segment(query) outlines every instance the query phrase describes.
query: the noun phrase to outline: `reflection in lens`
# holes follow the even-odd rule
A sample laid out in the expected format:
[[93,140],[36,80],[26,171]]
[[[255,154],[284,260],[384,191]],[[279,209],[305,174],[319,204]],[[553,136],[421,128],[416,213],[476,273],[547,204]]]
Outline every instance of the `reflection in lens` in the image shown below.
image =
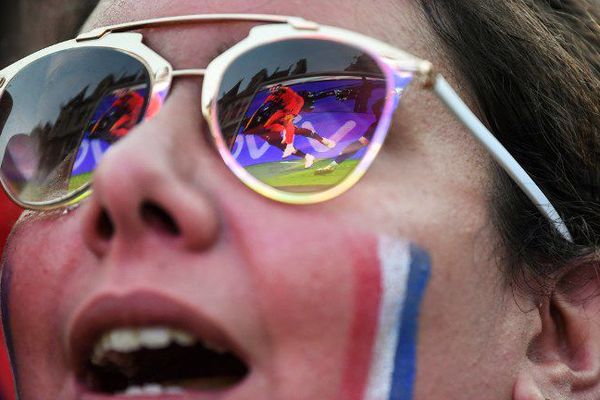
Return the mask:
[[[280,190],[297,193],[317,193],[336,186],[355,170],[371,145],[389,95],[388,85],[384,74],[377,63],[363,51],[347,45],[312,39],[285,41],[256,48],[240,57],[227,69],[220,89],[218,103],[218,118],[223,136],[234,158],[243,168],[260,181]],[[399,86],[404,87],[412,80],[412,74],[406,74]]]
[[84,187],[90,180],[92,174],[103,155],[111,145],[122,137],[143,118],[150,88],[150,79],[144,65],[133,57],[115,50],[97,47],[88,47],[61,51],[37,60],[23,69],[8,83],[0,101],[0,175],[7,188],[16,198],[25,203],[40,203],[62,198]]

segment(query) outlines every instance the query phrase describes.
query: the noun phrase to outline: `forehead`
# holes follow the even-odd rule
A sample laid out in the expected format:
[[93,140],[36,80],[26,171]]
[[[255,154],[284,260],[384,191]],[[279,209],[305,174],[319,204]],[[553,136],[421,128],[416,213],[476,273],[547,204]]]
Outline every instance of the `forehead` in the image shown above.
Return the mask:
[[[326,23],[344,23],[348,27],[372,26],[375,19],[384,25],[397,23],[408,13],[414,10],[411,0],[374,0],[367,2],[363,0],[330,0],[325,2],[318,0],[253,1],[243,0],[159,0],[151,2],[144,2],[144,7],[139,7],[140,0],[101,0],[97,10],[96,17],[100,20],[112,22],[119,22],[131,19],[141,19],[149,16],[164,15],[174,15],[184,13],[221,13],[225,12],[244,13],[264,13],[288,15],[296,15]],[[410,21],[410,17],[405,20]]]
[[[351,29],[384,40],[413,53],[418,56],[427,56],[428,39],[422,17],[412,0],[331,0],[327,1],[317,0],[272,0],[268,1],[228,0],[160,0],[145,3],[141,8],[139,0],[102,0],[85,25],[84,30],[100,26],[155,17],[189,14],[214,13],[254,13],[298,16],[321,23]],[[153,32],[146,33],[149,41],[167,48],[180,46],[172,46],[184,35],[210,35],[210,45],[220,47],[245,36],[249,30],[247,25],[230,23],[165,28],[160,31],[161,39]]]

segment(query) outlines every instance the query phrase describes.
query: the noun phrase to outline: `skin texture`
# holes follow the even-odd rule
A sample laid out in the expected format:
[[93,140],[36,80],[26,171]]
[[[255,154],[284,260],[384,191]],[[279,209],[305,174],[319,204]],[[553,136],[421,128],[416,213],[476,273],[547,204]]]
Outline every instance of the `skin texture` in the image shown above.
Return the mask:
[[[4,268],[10,268],[8,313],[21,392],[24,399],[72,398],[74,391],[68,338],[72,321],[83,305],[96,295],[109,293],[118,296],[141,291],[159,293],[191,307],[221,325],[248,353],[254,370],[248,382],[227,399],[335,399],[339,397],[340,378],[353,310],[351,298],[359,283],[355,258],[366,250],[360,246],[381,234],[406,238],[431,252],[433,273],[421,312],[415,399],[541,399],[528,350],[544,326],[533,296],[516,297],[502,285],[495,235],[488,216],[488,156],[430,93],[416,89],[406,94],[382,153],[361,182],[345,195],[324,204],[301,207],[278,204],[260,197],[237,181],[206,138],[208,133],[199,111],[201,80],[178,80],[160,113],[131,132],[106,156],[95,175],[93,196],[70,214],[27,214],[18,224],[8,247]],[[405,1],[298,1],[152,1],[141,6],[133,0],[103,1],[87,23],[87,28],[156,16],[214,12],[249,12],[297,15],[324,23],[352,29],[391,43],[432,62],[460,89],[460,77],[455,77],[414,5]],[[155,30],[145,33],[146,43],[178,68],[205,67],[222,46],[246,36],[248,24],[216,24]],[[141,211],[146,201],[160,206],[180,227],[179,235],[172,234],[154,218],[144,218]],[[115,229],[112,236],[102,232],[98,222],[103,211],[111,218]]]

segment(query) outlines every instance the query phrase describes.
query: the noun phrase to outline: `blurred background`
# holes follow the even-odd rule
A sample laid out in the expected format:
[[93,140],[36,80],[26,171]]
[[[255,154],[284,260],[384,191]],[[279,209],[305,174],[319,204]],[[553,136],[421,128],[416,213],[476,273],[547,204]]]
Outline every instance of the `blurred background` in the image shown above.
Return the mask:
[[[0,2],[0,70],[13,62],[38,50],[55,43],[73,38],[99,0],[13,0]],[[22,210],[7,199],[6,195],[0,189],[0,249],[3,250],[9,232]],[[10,372],[9,363],[3,339],[0,332],[0,400],[14,400],[15,396],[12,392],[12,376]]]

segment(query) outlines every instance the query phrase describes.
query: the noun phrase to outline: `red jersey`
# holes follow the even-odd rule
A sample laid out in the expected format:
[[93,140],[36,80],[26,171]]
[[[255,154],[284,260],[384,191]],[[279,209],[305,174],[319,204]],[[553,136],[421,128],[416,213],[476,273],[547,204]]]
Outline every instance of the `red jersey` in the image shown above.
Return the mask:
[[135,125],[140,118],[144,103],[144,98],[136,92],[130,92],[125,95],[115,100],[111,107],[122,110],[123,114],[113,125],[110,130],[111,134],[118,136],[125,136],[131,128]]
[[299,114],[303,107],[305,102],[302,96],[298,95],[293,89],[286,87],[282,87],[278,93],[272,93],[267,97],[266,102],[272,101],[282,103],[282,107],[280,110],[295,116]]
[[271,93],[266,99],[264,104],[271,102],[278,104],[279,108],[272,114],[263,126],[271,131],[283,134],[283,142],[289,145],[293,143],[296,128],[293,122],[294,118],[298,115],[304,106],[305,101],[302,96],[298,95],[293,89],[285,87],[280,87],[276,93]]

